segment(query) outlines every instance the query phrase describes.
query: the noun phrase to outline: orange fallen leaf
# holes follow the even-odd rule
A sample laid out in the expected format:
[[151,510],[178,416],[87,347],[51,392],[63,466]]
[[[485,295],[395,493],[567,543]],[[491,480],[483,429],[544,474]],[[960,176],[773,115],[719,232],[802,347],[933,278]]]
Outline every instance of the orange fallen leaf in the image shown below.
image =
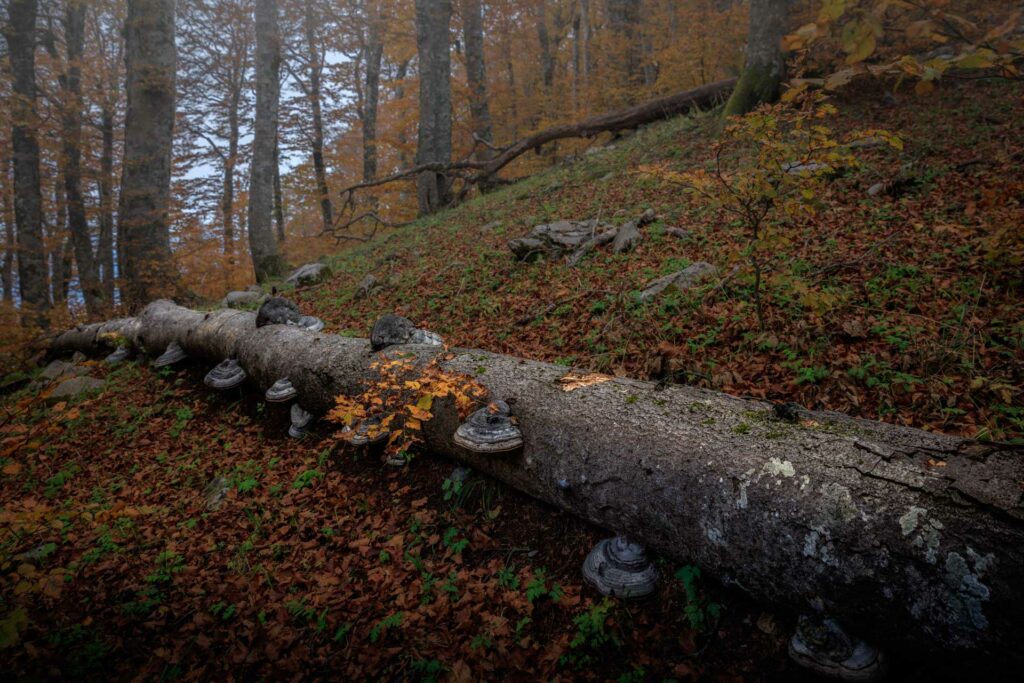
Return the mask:
[[576,374],[572,373],[568,373],[558,380],[564,391],[568,392],[609,381],[613,379],[611,376],[599,373]]

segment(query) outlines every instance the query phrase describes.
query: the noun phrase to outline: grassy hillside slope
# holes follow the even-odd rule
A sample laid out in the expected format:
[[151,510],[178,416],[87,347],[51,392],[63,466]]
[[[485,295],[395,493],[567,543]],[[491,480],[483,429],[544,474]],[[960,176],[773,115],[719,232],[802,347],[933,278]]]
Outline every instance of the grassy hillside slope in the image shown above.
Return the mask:
[[[830,183],[824,211],[787,228],[794,237],[788,250],[772,259],[772,272],[796,276],[797,286],[769,282],[767,331],[759,333],[752,303],[752,278],[745,268],[723,285],[716,281],[688,293],[671,292],[648,304],[637,303],[636,294],[648,280],[702,259],[728,272],[746,243],[742,232],[727,214],[697,205],[648,168],[663,162],[676,171],[706,163],[717,123],[713,115],[683,118],[663,123],[441,214],[391,232],[332,258],[335,279],[297,294],[305,309],[328,320],[332,329],[364,336],[378,315],[395,311],[443,334],[451,344],[499,351],[618,374],[683,382],[981,438],[1014,439],[1024,435],[1024,335],[1021,262],[1024,183],[1024,105],[1019,84],[953,84],[930,97],[901,96],[895,106],[878,91],[861,91],[838,99],[837,131],[882,127],[902,136],[906,149],[869,148],[857,151],[863,167]],[[619,256],[600,249],[575,269],[560,262],[518,263],[505,245],[541,222],[595,218],[620,223],[652,207],[659,217],[636,252]],[[369,273],[387,285],[378,295],[358,299],[356,285]],[[867,190],[877,182],[896,183],[893,192],[870,197]],[[690,231],[690,240],[665,234],[666,226]]]

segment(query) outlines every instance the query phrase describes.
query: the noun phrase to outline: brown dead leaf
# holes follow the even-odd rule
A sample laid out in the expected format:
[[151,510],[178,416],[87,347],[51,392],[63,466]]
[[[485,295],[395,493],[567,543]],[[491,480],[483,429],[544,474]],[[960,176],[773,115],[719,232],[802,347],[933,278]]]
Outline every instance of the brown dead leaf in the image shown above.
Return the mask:
[[611,376],[599,373],[594,373],[578,374],[570,372],[559,379],[559,383],[564,391],[569,392],[582,388],[606,382],[614,379]]

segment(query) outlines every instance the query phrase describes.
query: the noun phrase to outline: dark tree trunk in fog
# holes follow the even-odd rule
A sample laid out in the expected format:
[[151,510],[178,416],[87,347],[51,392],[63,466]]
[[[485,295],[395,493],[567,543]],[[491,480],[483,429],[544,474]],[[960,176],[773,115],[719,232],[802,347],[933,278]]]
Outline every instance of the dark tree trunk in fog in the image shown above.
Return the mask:
[[248,216],[250,250],[257,282],[262,282],[281,274],[285,265],[279,254],[273,229],[275,154],[277,137],[280,85],[279,76],[281,53],[277,0],[255,0],[256,53],[255,79],[256,85],[255,119],[250,181]]
[[778,97],[782,81],[785,76],[785,64],[781,47],[781,42],[786,30],[789,4],[792,0],[751,0],[749,30],[744,68],[736,87],[723,112],[724,116],[736,116],[745,114],[761,103],[774,101]]
[[[419,97],[419,123],[416,165],[431,163],[450,164],[452,153],[452,113],[450,73],[449,31],[451,15],[451,0],[416,0],[416,31],[420,74]],[[434,212],[450,203],[450,179],[442,172],[424,171],[417,176],[417,191],[420,215],[426,215]]]
[[12,150],[14,170],[14,210],[17,229],[18,269],[22,306],[32,312],[23,320],[47,326],[46,314],[52,306],[48,290],[46,256],[43,237],[43,219],[40,180],[40,152],[36,134],[39,124],[36,107],[37,94],[35,68],[37,0],[10,0],[8,7],[9,22],[5,30],[13,82],[12,93]]
[[13,303],[14,273],[14,259],[16,248],[16,239],[13,192],[10,167],[11,163],[11,158],[6,156],[3,160],[2,177],[0,200],[0,209],[4,225],[4,244],[5,248],[2,269],[3,302]]
[[616,38],[616,49],[622,60],[619,65],[622,82],[620,85],[628,86],[638,84],[642,79],[642,46],[640,34],[640,19],[641,13],[640,0],[607,0],[607,8],[610,27]]
[[379,4],[374,0],[367,4],[367,18],[366,39],[364,47],[365,78],[364,99],[361,115],[363,150],[362,178],[365,182],[376,178],[378,168],[377,141],[377,125],[379,98],[379,88],[383,51],[382,18]]
[[81,186],[81,153],[82,131],[81,62],[84,40],[86,3],[82,0],[67,0],[64,25],[67,64],[61,82],[63,92],[62,113],[64,184],[67,206],[68,227],[73,246],[80,284],[87,312],[90,317],[100,314],[106,306],[105,294],[99,279]]
[[122,292],[129,308],[138,308],[159,293],[178,292],[180,281],[172,259],[169,234],[170,188],[176,85],[175,0],[128,0],[125,27],[126,84],[127,103],[122,181],[119,214],[119,249],[123,254],[124,272]]
[[546,1],[542,1],[537,7],[536,26],[540,51],[541,73],[545,96],[550,95],[554,77],[555,66],[547,22]]
[[102,149],[100,163],[100,172],[98,180],[99,208],[99,234],[97,256],[97,262],[104,292],[108,302],[114,302],[115,284],[114,258],[114,113],[112,105],[110,108],[104,107],[101,112],[101,126]]
[[318,41],[316,28],[318,21],[313,5],[313,0],[305,0],[304,6],[303,27],[307,50],[309,84],[307,93],[311,109],[312,145],[312,156],[322,220],[323,229],[327,231],[333,224],[333,209],[326,177],[326,170],[324,158],[324,127],[323,129],[321,82],[323,66],[321,51]]
[[279,244],[283,244],[286,238],[283,199],[280,170],[280,144],[279,140],[275,140],[273,178],[274,206],[274,220],[276,228],[277,240]]

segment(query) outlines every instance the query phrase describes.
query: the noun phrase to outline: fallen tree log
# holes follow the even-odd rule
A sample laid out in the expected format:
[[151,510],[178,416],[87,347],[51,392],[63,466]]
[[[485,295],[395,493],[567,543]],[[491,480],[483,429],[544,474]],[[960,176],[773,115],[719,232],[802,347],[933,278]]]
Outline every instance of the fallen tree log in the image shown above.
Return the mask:
[[[700,108],[709,108],[720,104],[733,89],[737,79],[726,79],[622,109],[594,116],[575,123],[563,124],[544,129],[501,148],[496,148],[494,154],[483,160],[467,159],[450,163],[429,163],[402,170],[388,176],[352,185],[340,191],[342,208],[355,209],[355,192],[404,180],[414,180],[420,173],[431,172],[459,176],[470,186],[488,182],[499,172],[516,159],[526,153],[558,140],[572,138],[590,138],[602,133],[615,133],[687,113]],[[327,232],[333,234],[342,232],[361,219],[370,218],[383,222],[373,212],[365,212],[346,220],[339,219]]]
[[[933,651],[973,652],[1019,659],[1024,629],[1024,458],[1019,450],[828,413],[800,411],[797,424],[775,418],[771,404],[700,389],[612,378],[567,390],[564,367],[481,351],[406,345],[385,350],[386,355],[404,354],[424,364],[437,357],[443,370],[471,375],[495,397],[509,401],[523,431],[524,447],[521,455],[472,456],[452,443],[458,419],[453,407],[440,400],[424,430],[427,449],[456,458],[525,492],[614,531],[629,534],[677,560],[689,562],[763,600],[824,609],[869,640]],[[276,325],[255,328],[255,314],[230,309],[203,313],[158,300],[137,318],[92,325],[64,333],[51,342],[52,352],[103,351],[103,333],[115,332],[154,355],[175,340],[196,360],[212,365],[228,356],[237,358],[259,391],[286,375],[298,390],[302,406],[321,412],[333,406],[336,395],[360,395],[378,357],[364,340]]]

